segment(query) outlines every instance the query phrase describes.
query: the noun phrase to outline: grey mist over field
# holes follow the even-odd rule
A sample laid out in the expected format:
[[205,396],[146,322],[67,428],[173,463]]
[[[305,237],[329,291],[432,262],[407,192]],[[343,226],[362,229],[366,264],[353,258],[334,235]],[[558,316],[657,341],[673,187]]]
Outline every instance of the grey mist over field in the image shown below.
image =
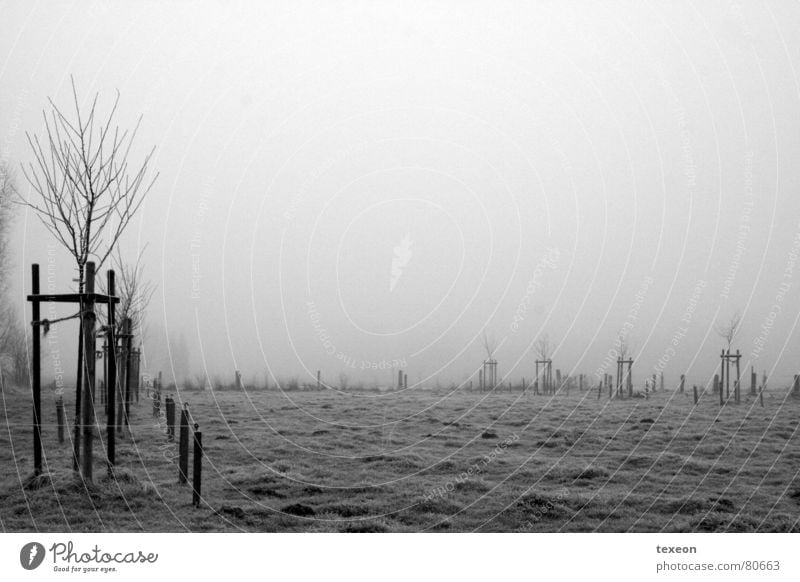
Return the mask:
[[[632,348],[636,384],[662,368],[671,387],[684,372],[692,383],[707,384],[724,345],[714,326],[740,311],[743,323],[733,347],[742,350],[743,369],[767,370],[773,386],[788,384],[800,358],[796,329],[800,312],[800,102],[798,12],[785,5],[622,2],[603,7],[581,2],[550,3],[534,8],[521,3],[420,2],[417,6],[365,3],[133,4],[83,6],[16,2],[4,6],[0,27],[0,157],[14,167],[31,160],[25,132],[40,133],[47,97],[68,107],[72,74],[84,103],[99,92],[101,107],[109,107],[120,90],[120,123],[132,125],[143,115],[135,158],[155,144],[159,180],[123,239],[123,255],[132,258],[144,247],[145,274],[158,286],[148,313],[144,347],[148,370],[182,378],[206,374],[230,381],[238,368],[247,382],[267,375],[310,382],[320,369],[325,381],[391,385],[398,365],[409,373],[409,385],[473,381],[484,355],[482,332],[496,339],[500,375],[515,383],[533,375],[534,341],[545,332],[556,346],[552,365],[568,373],[615,372],[607,357],[621,331]],[[66,292],[74,265],[33,217],[21,208],[13,235],[14,291],[22,315],[32,261],[42,264],[45,291]],[[43,349],[72,353],[72,331],[46,339]],[[18,170],[16,183],[24,194],[29,188]]]

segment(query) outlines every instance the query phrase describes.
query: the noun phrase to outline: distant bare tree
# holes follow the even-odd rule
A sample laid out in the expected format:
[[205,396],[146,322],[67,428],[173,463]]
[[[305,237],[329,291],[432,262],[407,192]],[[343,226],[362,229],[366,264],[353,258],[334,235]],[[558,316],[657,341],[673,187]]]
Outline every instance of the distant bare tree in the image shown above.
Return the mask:
[[9,266],[8,245],[8,238],[10,233],[12,216],[13,209],[11,205],[12,199],[16,193],[13,176],[7,165],[3,164],[0,167],[0,297],[4,297],[7,290],[7,283],[8,279],[7,275]]
[[6,164],[0,164],[0,373],[9,374],[11,379],[17,384],[27,383],[28,377],[28,343],[24,327],[19,319],[17,311],[7,300],[10,261],[8,245],[13,216],[12,200],[16,193],[14,178],[11,171]]
[[0,307],[0,370],[6,377],[10,377],[17,385],[27,384],[29,377],[28,363],[29,341],[25,334],[24,327],[21,323],[17,311],[11,306]]
[[738,331],[741,321],[741,314],[737,311],[732,314],[732,315],[727,321],[718,323],[716,326],[716,333],[726,341],[728,350],[729,352]]
[[118,274],[116,294],[121,299],[117,307],[117,332],[121,333],[122,320],[127,317],[130,321],[130,334],[139,335],[143,327],[144,315],[155,291],[155,284],[151,281],[145,280],[141,261],[143,253],[140,253],[135,263],[129,265],[123,261],[118,249],[112,257],[114,268]]
[[495,351],[497,347],[497,342],[494,336],[489,334],[484,330],[481,338],[482,344],[487,354],[487,359],[491,360]]
[[534,345],[535,349],[540,360],[549,360],[552,354],[553,348],[552,343],[547,333],[540,336],[536,341]]
[[618,354],[621,359],[626,359],[630,352],[631,348],[626,336],[620,333],[618,336]]

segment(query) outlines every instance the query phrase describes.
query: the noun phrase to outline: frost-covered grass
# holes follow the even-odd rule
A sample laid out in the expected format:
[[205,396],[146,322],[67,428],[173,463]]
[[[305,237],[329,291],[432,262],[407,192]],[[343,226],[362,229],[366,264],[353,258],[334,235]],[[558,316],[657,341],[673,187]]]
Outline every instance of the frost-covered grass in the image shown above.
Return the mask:
[[29,395],[9,389],[0,405],[0,466],[7,467],[0,483],[0,528],[10,531],[549,531],[800,531],[800,402],[776,393],[765,397],[765,408],[746,395],[741,404],[723,407],[708,393],[695,409],[690,394],[662,392],[648,398],[619,401],[597,400],[595,391],[548,397],[505,392],[495,394],[426,392],[340,394],[336,392],[184,392],[175,399],[185,398],[202,431],[207,456],[203,470],[203,507],[192,508],[190,487],[177,485],[176,444],[166,444],[164,425],[152,417],[149,401],[133,407],[132,436],[119,440],[116,478],[106,477],[101,444],[96,444],[96,480],[87,488],[70,471],[69,443],[57,445],[53,399],[44,397],[45,449],[49,474],[31,482],[32,458]]

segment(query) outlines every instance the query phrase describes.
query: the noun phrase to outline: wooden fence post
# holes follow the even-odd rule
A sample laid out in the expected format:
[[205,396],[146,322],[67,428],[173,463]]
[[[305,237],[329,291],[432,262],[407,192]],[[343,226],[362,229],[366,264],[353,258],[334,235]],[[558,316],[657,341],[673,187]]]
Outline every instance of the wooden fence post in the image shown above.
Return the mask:
[[193,495],[193,500],[192,502],[194,507],[200,507],[201,493],[202,459],[203,455],[202,438],[202,433],[198,431],[200,425],[196,424],[194,426],[194,441],[193,464],[193,479],[192,483]]
[[82,476],[85,481],[92,482],[93,478],[93,450],[94,414],[93,399],[95,380],[95,303],[93,297],[95,290],[95,264],[91,262],[86,262],[85,291],[86,295],[84,304],[82,317],[84,322],[83,330],[84,362],[84,369],[82,405],[83,443],[83,453],[81,458]]
[[631,365],[629,363],[628,367],[627,380],[627,384],[628,394],[629,398],[633,396],[633,386],[631,369]]
[[133,363],[132,344],[132,329],[130,317],[126,317],[123,322],[125,335],[124,340],[125,346],[125,356],[126,362],[125,367],[124,390],[124,421],[125,427],[129,427],[130,404],[132,399],[131,390],[131,383]]
[[115,424],[117,433],[121,435],[124,425],[124,420],[125,408],[124,410],[125,379],[127,375],[127,368],[129,361],[125,353],[126,345],[125,336],[126,332],[124,320],[121,323],[121,334],[115,337],[115,348],[118,352],[117,369],[117,380],[115,386],[116,393],[115,398],[116,407]]
[[189,439],[189,421],[188,404],[184,404],[184,408],[181,412],[181,417],[179,431],[179,483],[184,484],[187,482],[188,465]]
[[162,379],[162,373],[159,371],[157,383],[154,387],[153,396],[153,417],[160,417],[161,404]]
[[679,391],[680,393],[684,393],[685,383],[685,376],[683,373],[680,377],[680,384]]
[[167,396],[165,400],[166,409],[167,431],[168,441],[174,441],[175,433],[175,405],[174,400],[171,396]]
[[[32,305],[32,316],[33,320],[32,329],[32,354],[33,362],[31,379],[33,394],[33,433],[34,475],[42,474],[42,451],[41,428],[41,390],[40,321],[40,305],[38,300],[33,300]],[[32,264],[32,293],[37,296],[40,292],[39,281],[39,264]],[[92,350],[92,357],[95,351]]]
[[763,395],[763,388],[762,386],[759,390],[759,397],[760,405],[763,409],[764,406]]
[[698,401],[698,390],[696,385],[693,385],[693,390],[694,404],[697,405]]
[[[107,466],[108,475],[112,474],[115,463],[116,413],[118,386],[117,361],[117,346],[115,308],[113,301],[108,304],[108,329],[106,341],[108,348],[106,352],[106,367],[107,381],[105,389],[106,413]],[[107,273],[107,288],[110,296],[115,296],[115,273],[110,269]]]
[[59,444],[63,444],[64,442],[65,414],[63,396],[60,396],[56,403],[57,431]]

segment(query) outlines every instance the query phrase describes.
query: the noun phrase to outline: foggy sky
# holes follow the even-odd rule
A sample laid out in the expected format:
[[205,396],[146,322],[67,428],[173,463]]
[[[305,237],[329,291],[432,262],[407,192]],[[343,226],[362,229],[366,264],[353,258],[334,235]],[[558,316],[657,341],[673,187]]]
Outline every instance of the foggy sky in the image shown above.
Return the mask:
[[[392,384],[399,362],[413,384],[460,383],[475,373],[484,356],[482,331],[496,339],[500,374],[513,382],[533,376],[534,340],[546,332],[555,344],[554,366],[569,374],[614,372],[607,358],[621,332],[633,348],[635,383],[662,368],[671,387],[684,372],[690,384],[707,384],[724,345],[714,326],[739,310],[744,318],[734,347],[743,352],[743,366],[766,370],[775,385],[788,383],[800,360],[797,326],[800,309],[800,131],[800,83],[798,79],[800,10],[786,3],[548,2],[534,8],[524,2],[452,2],[403,3],[329,2],[219,3],[4,3],[0,23],[0,156],[15,168],[31,159],[24,132],[40,133],[47,97],[68,108],[72,74],[85,104],[99,91],[101,106],[109,106],[120,90],[120,123],[132,126],[143,113],[135,160],[155,144],[159,180],[123,239],[124,255],[133,259],[143,246],[147,277],[158,285],[147,316],[147,369],[181,376],[218,375],[229,381],[239,368],[247,379],[295,376],[309,383],[319,369],[332,384],[345,372],[350,382]],[[22,313],[31,262],[41,263],[56,292],[66,292],[75,274],[71,261],[29,213],[20,210],[14,235],[14,296]],[[69,353],[72,328],[65,324],[48,348]],[[189,361],[174,349],[186,345]],[[18,187],[30,192],[19,171]]]

